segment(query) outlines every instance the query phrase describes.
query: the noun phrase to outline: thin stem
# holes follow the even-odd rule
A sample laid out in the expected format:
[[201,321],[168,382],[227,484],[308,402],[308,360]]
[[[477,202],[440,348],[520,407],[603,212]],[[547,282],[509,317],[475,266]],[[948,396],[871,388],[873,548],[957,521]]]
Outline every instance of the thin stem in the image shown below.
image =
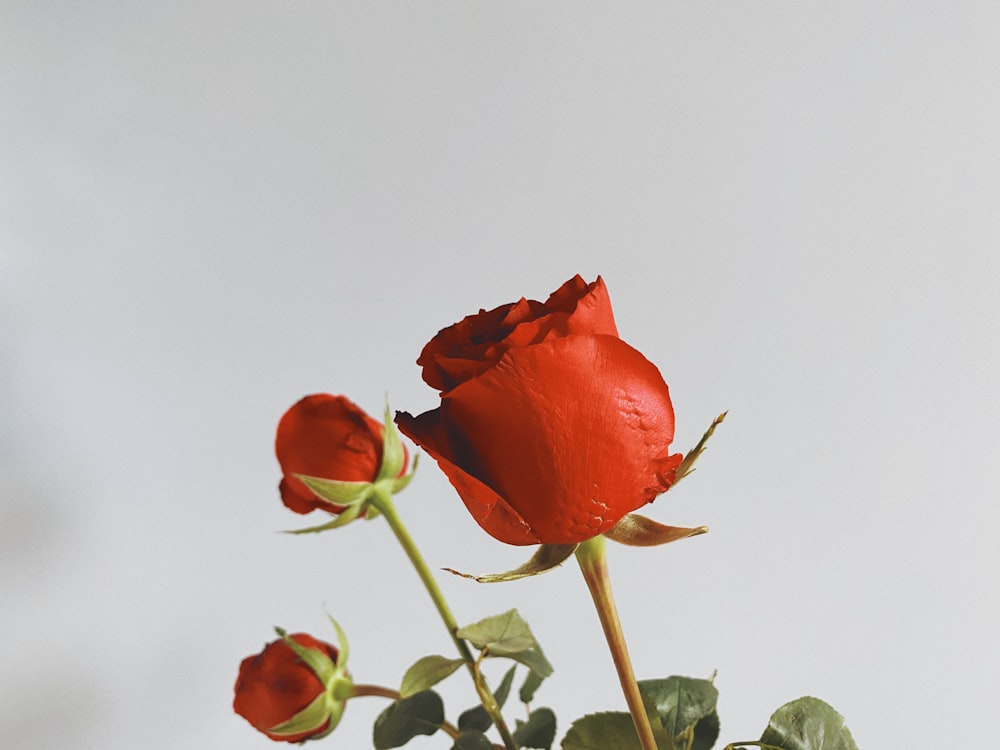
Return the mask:
[[383,697],[392,700],[398,700],[402,697],[400,692],[394,689],[378,685],[364,684],[354,684],[351,690],[350,697],[363,697],[368,696]]
[[575,553],[596,608],[629,710],[632,716],[643,750],[658,750],[635,677],[616,606],[613,597],[608,573],[604,537],[598,536],[580,544]]
[[517,746],[505,721],[495,697],[486,684],[484,679],[478,668],[466,641],[457,636],[458,625],[438,586],[427,565],[398,514],[388,493],[377,492],[372,504],[383,514],[411,562],[432,600],[472,678],[480,701],[494,723],[507,750],[516,750]]

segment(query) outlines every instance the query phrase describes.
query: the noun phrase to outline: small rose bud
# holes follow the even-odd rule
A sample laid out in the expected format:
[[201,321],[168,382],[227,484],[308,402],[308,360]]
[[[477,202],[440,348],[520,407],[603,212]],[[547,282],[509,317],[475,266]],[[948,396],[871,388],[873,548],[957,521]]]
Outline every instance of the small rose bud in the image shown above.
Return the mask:
[[234,710],[257,729],[275,741],[299,742],[324,736],[333,730],[339,722],[346,702],[344,697],[351,685],[337,648],[306,634],[296,633],[267,644],[262,652],[242,660],[235,687]]
[[[390,478],[402,477],[407,467],[407,454],[392,426],[393,434],[387,437],[385,426],[345,397],[326,394],[315,394],[304,398],[288,410],[280,420],[274,448],[284,476],[279,487],[283,503],[293,511],[304,514],[319,508],[335,515],[343,512],[355,498],[363,499],[369,485],[385,477],[388,469]],[[326,480],[326,498],[321,497],[302,481],[301,476]],[[335,497],[345,498],[343,503],[334,502]]]

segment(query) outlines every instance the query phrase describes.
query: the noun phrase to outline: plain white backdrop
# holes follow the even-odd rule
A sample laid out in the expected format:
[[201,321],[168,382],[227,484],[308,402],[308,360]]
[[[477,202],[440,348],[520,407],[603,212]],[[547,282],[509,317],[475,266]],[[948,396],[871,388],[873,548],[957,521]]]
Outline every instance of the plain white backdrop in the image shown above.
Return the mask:
[[[1000,665],[996,469],[1000,455],[1000,253],[1000,11],[994,2],[801,3],[287,2],[70,3],[6,0],[0,11],[0,747],[37,750],[273,748],[229,707],[238,663],[273,637],[272,624],[332,638],[327,611],[349,632],[355,679],[392,686],[419,655],[451,652],[448,638],[383,522],[303,539],[277,533],[308,523],[279,504],[272,432],[282,411],[307,392],[344,393],[377,415],[387,393],[394,407],[418,413],[437,404],[413,360],[435,331],[480,308],[547,294],[575,273],[607,280],[622,336],[660,367],[675,399],[678,450],[690,449],[717,412],[731,410],[695,475],[646,510],[662,523],[711,526],[711,534],[659,549],[610,548],[613,581],[639,677],[718,674],[723,743],[758,738],[773,708],[807,693],[825,698],[844,714],[861,748],[984,746],[994,731]],[[532,580],[488,587],[442,574],[443,589],[464,623],[518,606],[557,670],[537,696],[560,715],[559,735],[583,712],[625,708],[578,570],[570,565]],[[531,550],[506,547],[482,533],[429,459],[398,505],[432,566],[491,573],[518,565]],[[353,701],[327,747],[366,748],[380,699]],[[475,701],[460,673],[443,686],[451,719]],[[437,736],[413,747],[448,748]]]

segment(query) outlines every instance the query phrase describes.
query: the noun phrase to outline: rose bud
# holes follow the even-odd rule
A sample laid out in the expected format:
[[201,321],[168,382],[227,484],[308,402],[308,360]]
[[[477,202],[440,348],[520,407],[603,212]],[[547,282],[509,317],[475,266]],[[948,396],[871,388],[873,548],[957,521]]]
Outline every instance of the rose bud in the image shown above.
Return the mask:
[[[393,426],[388,437],[384,425],[373,418],[346,397],[315,393],[302,399],[288,410],[279,421],[275,443],[275,451],[284,476],[279,486],[282,500],[288,508],[302,515],[318,508],[334,514],[341,513],[356,500],[360,502],[372,484],[380,479],[401,477],[407,469],[407,457]],[[325,480],[307,486],[301,476]]]
[[418,360],[425,382],[442,392],[440,408],[415,416],[397,412],[398,427],[437,461],[480,526],[498,540],[514,545],[578,543],[608,531],[624,517],[671,487],[683,456],[668,453],[674,432],[674,414],[667,386],[657,368],[640,353],[619,338],[606,288],[600,277],[589,285],[576,275],[542,303],[525,299],[473,315],[440,332],[425,346]]
[[258,730],[277,741],[298,742],[328,735],[338,724],[351,688],[351,683],[336,647],[303,633],[288,635],[279,630],[283,637],[266,645],[263,651],[242,661],[235,687],[234,710]]

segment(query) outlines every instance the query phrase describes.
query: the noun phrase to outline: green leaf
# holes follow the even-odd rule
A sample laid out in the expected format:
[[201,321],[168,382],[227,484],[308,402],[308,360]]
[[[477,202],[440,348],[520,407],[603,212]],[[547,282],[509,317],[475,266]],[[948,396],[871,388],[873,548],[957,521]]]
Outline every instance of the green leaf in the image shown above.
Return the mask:
[[431,687],[448,677],[464,664],[463,659],[451,659],[438,655],[432,655],[421,658],[408,669],[402,679],[400,690],[402,697],[408,697]]
[[500,656],[510,658],[523,664],[544,678],[549,676],[553,670],[527,625],[515,608],[503,614],[490,617],[460,629],[457,633],[458,637],[468,640],[477,648],[485,651],[487,656]]
[[[491,727],[493,723],[492,719],[484,707],[480,704],[463,712],[458,719],[458,727],[462,730],[467,729],[485,731]],[[508,697],[516,666],[510,668],[505,674],[496,690],[492,692],[499,708],[503,707]]]
[[340,481],[297,474],[295,476],[305,484],[318,498],[334,504],[345,506],[363,502],[369,495],[373,486],[371,482]]
[[489,583],[510,581],[541,574],[562,564],[576,550],[577,544],[541,544],[529,561],[515,569],[502,573],[477,576],[460,572],[450,568],[443,568],[446,571],[465,578],[469,578],[481,583]]
[[555,738],[556,728],[556,717],[551,709],[542,707],[531,712],[526,722],[518,721],[512,736],[519,747],[537,748],[543,750],[549,750]]
[[573,723],[561,743],[562,750],[642,750],[631,715],[623,712],[605,712],[584,716]]
[[533,699],[535,693],[541,684],[544,678],[539,676],[534,671],[529,671],[519,692],[520,701],[526,704],[530,703]]
[[615,526],[603,535],[608,538],[619,543],[632,546],[655,546],[706,533],[709,527],[703,526],[693,528],[675,527],[664,525],[638,514],[627,514]]
[[761,736],[761,742],[788,750],[858,750],[856,745],[840,714],[828,704],[817,698],[806,696],[788,703],[779,708],[771,717],[767,728]]
[[654,731],[659,727],[672,742],[690,750],[707,750],[712,747],[719,734],[719,722],[716,710],[718,691],[709,680],[675,676],[664,679],[639,681],[638,685],[643,696],[647,712],[654,724]]
[[693,736],[687,750],[710,750],[715,744],[720,732],[720,720],[717,712],[713,712],[704,718],[696,724],[693,732]]
[[477,705],[465,711],[459,716],[457,724],[458,728],[462,731],[473,730],[484,732],[490,728],[493,723],[491,718],[485,708],[481,705]]
[[394,702],[379,715],[375,722],[373,730],[373,743],[376,750],[386,750],[402,746],[418,735],[433,735],[444,721],[444,711],[442,699],[434,691],[427,690]]
[[[502,708],[507,700],[516,668],[516,665],[510,667],[503,677],[499,686],[493,693],[499,707]],[[529,674],[533,674],[531,671]]]
[[453,745],[452,750],[492,750],[493,746],[491,741],[482,731],[470,730],[468,731],[463,731]]

